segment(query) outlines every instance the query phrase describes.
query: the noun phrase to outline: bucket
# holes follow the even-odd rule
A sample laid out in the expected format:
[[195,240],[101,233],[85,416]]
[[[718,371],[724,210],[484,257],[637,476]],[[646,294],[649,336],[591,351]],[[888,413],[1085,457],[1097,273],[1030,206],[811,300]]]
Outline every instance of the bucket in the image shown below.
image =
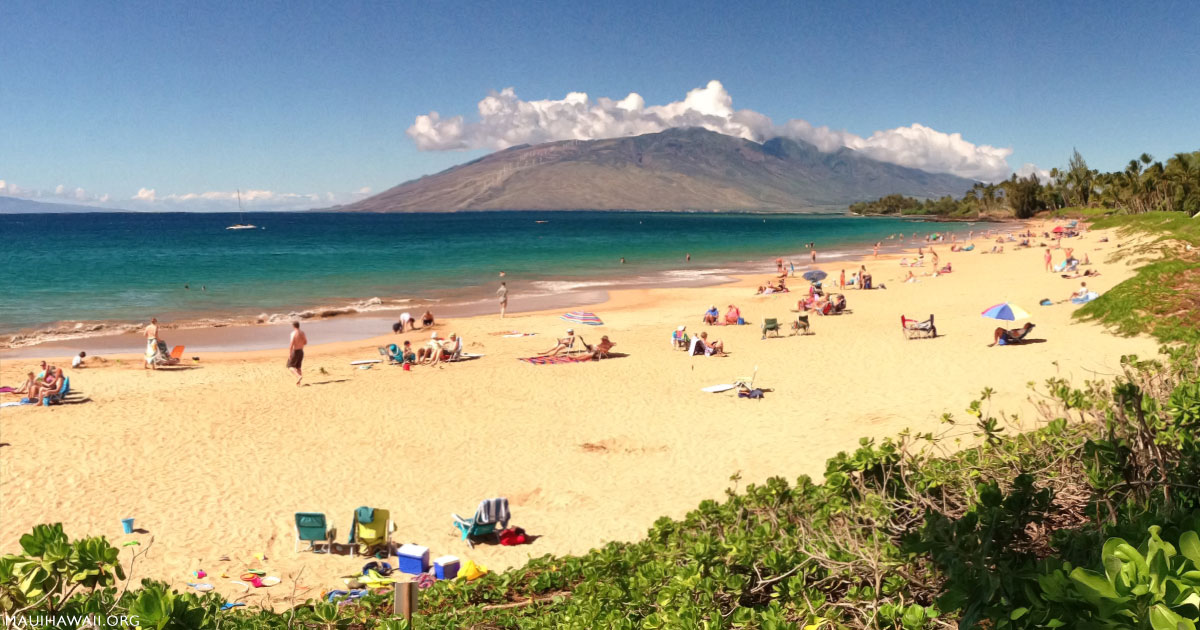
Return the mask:
[[133,532],[134,518],[126,518],[121,521],[124,533],[127,534],[132,534]]
[[405,371],[411,371],[411,364],[407,362],[403,364],[403,368],[401,368]]
[[739,317],[737,321],[737,324],[740,325],[744,325],[745,323],[744,319],[741,317]]

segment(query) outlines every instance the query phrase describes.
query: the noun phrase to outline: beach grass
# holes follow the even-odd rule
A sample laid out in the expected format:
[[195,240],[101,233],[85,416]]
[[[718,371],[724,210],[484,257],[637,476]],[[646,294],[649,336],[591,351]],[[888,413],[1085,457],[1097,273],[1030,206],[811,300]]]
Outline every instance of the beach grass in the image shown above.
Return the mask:
[[1107,215],[1092,222],[1092,229],[1116,228],[1119,234],[1126,236],[1141,234],[1149,236],[1150,240],[1132,248],[1125,255],[1153,256],[1159,259],[1137,269],[1136,274],[1078,310],[1075,315],[1080,320],[1101,322],[1123,335],[1150,334],[1162,342],[1171,343],[1200,341],[1200,254],[1195,250],[1188,251],[1181,243],[1200,246],[1200,221],[1194,220],[1183,213],[1157,212],[1135,215]]

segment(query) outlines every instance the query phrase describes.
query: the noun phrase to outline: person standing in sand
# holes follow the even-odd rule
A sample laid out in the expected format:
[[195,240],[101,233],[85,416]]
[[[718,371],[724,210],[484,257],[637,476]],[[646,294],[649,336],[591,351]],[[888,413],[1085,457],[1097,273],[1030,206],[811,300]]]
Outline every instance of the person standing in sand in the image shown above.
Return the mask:
[[144,332],[144,336],[147,340],[144,369],[146,368],[157,369],[153,360],[157,353],[157,344],[158,324],[156,318],[152,317],[151,322],[146,328]]
[[1045,271],[1048,272],[1052,271],[1052,254],[1050,248],[1046,247],[1044,254],[1044,261]]
[[300,328],[300,323],[296,321],[292,323],[294,329],[291,334],[289,348],[289,357],[287,363],[287,367],[291,373],[297,377],[296,385],[300,386],[303,377],[302,370],[302,365],[304,357],[304,348],[307,343],[307,338],[304,332]]
[[841,290],[845,290],[846,282],[845,271],[843,268],[840,272],[839,287]]
[[501,282],[499,288],[496,292],[499,298],[500,312],[500,318],[504,319],[506,311],[508,290],[505,282]]

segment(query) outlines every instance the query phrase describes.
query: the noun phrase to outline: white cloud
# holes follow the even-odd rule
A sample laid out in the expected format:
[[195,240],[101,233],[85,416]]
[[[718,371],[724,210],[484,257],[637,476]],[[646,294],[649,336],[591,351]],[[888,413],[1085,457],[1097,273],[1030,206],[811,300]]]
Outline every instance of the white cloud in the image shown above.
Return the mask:
[[337,204],[343,204],[360,199],[368,195],[371,189],[364,187],[353,192],[347,193],[324,192],[320,193],[293,193],[256,189],[237,191],[210,191],[195,193],[175,193],[160,195],[152,188],[142,188],[129,200],[132,209],[169,211],[222,212],[237,212],[239,195],[242,208],[247,211],[278,211],[303,210],[326,207]]
[[1038,168],[1034,163],[1026,163],[1014,172],[1020,177],[1024,178],[1030,175],[1035,175],[1040,183],[1045,184],[1049,183],[1053,180],[1048,169],[1044,169]]
[[704,87],[689,91],[682,101],[647,107],[642,97],[634,92],[619,101],[602,97],[592,101],[586,93],[572,92],[560,100],[522,101],[511,87],[488,95],[478,103],[478,121],[468,122],[461,116],[443,118],[436,112],[418,116],[407,132],[420,150],[501,149],[517,145],[569,139],[581,140],[639,135],[676,127],[695,126],[758,142],[777,136],[806,140],[826,152],[845,147],[859,151],[872,158],[934,172],[945,172],[976,179],[995,180],[1006,178],[1011,171],[1006,161],[1012,149],[972,144],[957,133],[948,134],[917,123],[904,127],[878,131],[867,137],[812,124],[797,118],[778,126],[766,115],[750,110],[734,110],[731,96],[719,81],[713,80]]
[[[155,188],[141,187],[133,196],[116,198],[108,194],[94,195],[79,187],[73,188],[63,184],[56,186],[51,192],[21,187],[5,180],[0,180],[0,195],[45,200],[56,198],[68,200],[75,203],[119,210],[221,212],[237,211],[238,191],[210,191],[195,193],[175,193],[160,195]],[[290,193],[256,189],[244,190],[240,193],[243,208],[248,211],[271,211],[304,210],[354,202],[370,195],[373,189],[364,186],[352,192]]]

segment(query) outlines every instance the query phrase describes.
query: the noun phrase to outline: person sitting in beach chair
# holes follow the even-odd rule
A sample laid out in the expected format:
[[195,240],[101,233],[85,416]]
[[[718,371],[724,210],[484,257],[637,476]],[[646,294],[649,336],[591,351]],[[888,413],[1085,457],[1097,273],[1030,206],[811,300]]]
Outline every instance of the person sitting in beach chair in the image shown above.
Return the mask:
[[740,325],[742,321],[742,317],[738,308],[734,305],[730,304],[724,318],[724,323],[727,325]]
[[827,298],[832,307],[832,312],[829,314],[839,315],[846,311],[847,307],[847,301],[844,294],[836,293],[829,295]]
[[417,363],[431,365],[437,362],[440,358],[442,347],[442,341],[435,330],[431,335],[430,341],[423,347],[417,350]]
[[801,334],[810,334],[811,330],[808,314],[802,314],[797,317],[797,319],[791,323],[792,335]]
[[29,386],[27,390],[28,398],[32,401],[39,401],[43,398],[59,391],[62,386],[62,374],[61,369],[51,365],[46,367],[41,378],[35,379],[32,385]]
[[602,336],[601,341],[594,346],[584,343],[587,353],[578,358],[579,361],[596,360],[609,357],[609,353],[616,344],[609,340],[608,336]]
[[690,345],[690,340],[686,332],[686,326],[681,325],[672,333],[671,338],[672,347],[676,349],[685,349]]
[[567,336],[562,338],[558,338],[554,347],[546,351],[537,353],[540,356],[556,356],[561,352],[565,351],[569,352],[573,349],[576,339],[574,329],[566,329]]
[[452,362],[460,360],[462,356],[463,346],[463,339],[455,333],[451,333],[449,339],[443,343],[441,357],[439,358],[443,361]]
[[717,324],[720,315],[719,311],[714,304],[705,314],[702,321],[706,324],[713,325]]
[[998,345],[1018,345],[1025,341],[1029,333],[1034,327],[1034,323],[1027,323],[1023,326],[1015,329],[1006,329],[999,327],[995,329],[993,342],[987,346],[992,347]]
[[919,321],[901,316],[902,324],[902,329],[907,339],[928,338],[936,338],[937,334],[936,327],[934,324],[934,315],[931,314],[927,320],[923,321]]

